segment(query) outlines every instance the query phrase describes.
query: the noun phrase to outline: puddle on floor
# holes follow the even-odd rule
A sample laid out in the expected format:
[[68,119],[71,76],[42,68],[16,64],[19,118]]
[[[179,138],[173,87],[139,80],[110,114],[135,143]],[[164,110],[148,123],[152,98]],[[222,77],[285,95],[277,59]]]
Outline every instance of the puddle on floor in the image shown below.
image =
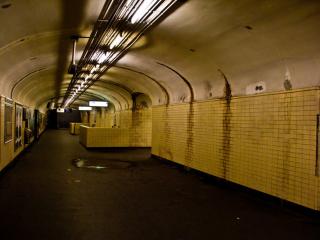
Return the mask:
[[83,168],[99,170],[108,169],[124,169],[129,168],[134,166],[136,165],[132,162],[120,160],[100,159],[90,159],[82,158],[78,158],[73,160],[72,159],[72,163],[75,167],[79,168]]

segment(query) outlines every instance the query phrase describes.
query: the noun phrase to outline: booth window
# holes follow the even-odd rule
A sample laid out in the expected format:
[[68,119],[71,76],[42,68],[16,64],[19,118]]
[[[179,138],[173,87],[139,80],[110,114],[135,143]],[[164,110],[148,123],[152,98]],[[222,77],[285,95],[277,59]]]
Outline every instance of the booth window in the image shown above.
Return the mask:
[[5,105],[4,123],[4,141],[5,143],[9,142],[13,139],[12,132],[12,123],[13,125],[12,118],[13,106],[10,102],[9,104],[6,100]]

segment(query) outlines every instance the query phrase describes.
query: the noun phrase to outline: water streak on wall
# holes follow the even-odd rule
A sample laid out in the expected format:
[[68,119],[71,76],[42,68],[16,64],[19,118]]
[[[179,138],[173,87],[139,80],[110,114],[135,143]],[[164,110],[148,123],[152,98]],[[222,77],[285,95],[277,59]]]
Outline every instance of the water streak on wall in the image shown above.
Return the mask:
[[190,103],[189,104],[189,109],[187,115],[187,137],[186,146],[187,150],[185,152],[185,164],[187,167],[191,167],[192,166],[193,152],[193,143],[194,135],[193,137],[194,115],[194,111],[193,102],[192,102]]
[[223,131],[222,152],[222,175],[224,179],[227,179],[227,172],[229,163],[230,155],[230,144],[231,126],[230,127],[231,120],[231,96],[232,98],[231,92],[231,88],[229,83],[226,78],[225,81],[225,94],[223,106]]
[[[316,148],[316,137],[317,115],[319,111],[319,88],[239,97],[233,97],[228,107],[225,99],[217,99],[193,103],[193,141],[191,158],[188,162],[192,168],[208,173],[221,178],[226,178],[230,181],[252,188],[307,207],[320,210],[320,188],[319,177],[315,176]],[[186,156],[190,150],[188,148],[188,121],[189,103],[153,107],[152,120],[152,154],[186,165]],[[228,159],[223,163],[222,159]]]

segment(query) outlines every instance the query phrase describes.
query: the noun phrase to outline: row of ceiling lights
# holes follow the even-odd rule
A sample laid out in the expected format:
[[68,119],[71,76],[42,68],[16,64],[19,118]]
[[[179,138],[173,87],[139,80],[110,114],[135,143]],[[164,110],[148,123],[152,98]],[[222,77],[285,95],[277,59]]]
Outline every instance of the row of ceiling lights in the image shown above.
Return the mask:
[[178,2],[178,0],[107,0],[94,27],[84,51],[78,63],[77,68],[73,76],[69,85],[62,104],[64,108],[71,104],[109,69],[120,58],[124,55],[127,51],[141,36],[148,29],[162,16]]

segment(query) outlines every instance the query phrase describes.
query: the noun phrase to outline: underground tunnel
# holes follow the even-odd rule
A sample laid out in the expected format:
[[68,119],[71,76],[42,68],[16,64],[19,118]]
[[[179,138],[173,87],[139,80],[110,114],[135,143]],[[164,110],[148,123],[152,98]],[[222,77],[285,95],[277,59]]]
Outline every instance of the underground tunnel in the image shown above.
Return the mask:
[[224,239],[320,239],[320,162],[319,157],[320,85],[320,2],[316,0],[127,0],[0,0],[0,73],[0,230],[0,239]]

